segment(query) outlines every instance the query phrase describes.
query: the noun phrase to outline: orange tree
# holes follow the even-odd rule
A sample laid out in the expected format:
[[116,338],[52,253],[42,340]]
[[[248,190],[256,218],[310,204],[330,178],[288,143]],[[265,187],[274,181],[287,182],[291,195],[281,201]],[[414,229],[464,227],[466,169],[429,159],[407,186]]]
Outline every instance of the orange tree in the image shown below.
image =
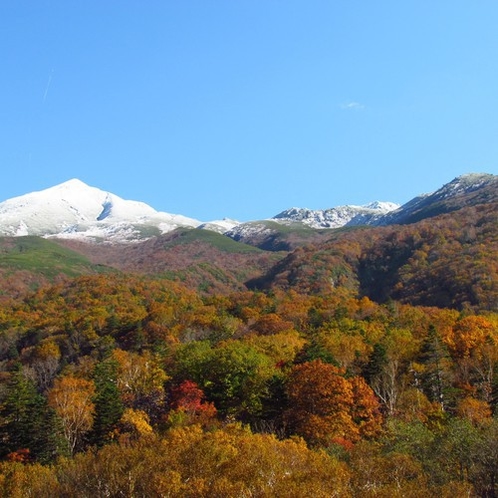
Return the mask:
[[356,441],[365,436],[372,436],[380,429],[381,419],[379,411],[379,404],[375,396],[364,380],[356,377],[348,379],[343,376],[343,371],[333,365],[317,360],[294,366],[290,373],[287,383],[287,395],[289,399],[289,407],[286,413],[286,419],[291,433],[302,436],[311,444],[315,446],[327,446],[336,441]]

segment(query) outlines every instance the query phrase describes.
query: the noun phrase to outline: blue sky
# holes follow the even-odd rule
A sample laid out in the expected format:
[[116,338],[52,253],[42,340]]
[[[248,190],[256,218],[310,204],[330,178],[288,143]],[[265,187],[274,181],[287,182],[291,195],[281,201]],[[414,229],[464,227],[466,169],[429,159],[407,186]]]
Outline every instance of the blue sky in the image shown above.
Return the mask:
[[144,201],[159,210],[205,220],[229,217],[243,221],[269,217],[292,206],[316,209],[381,200],[402,203],[423,192],[432,191],[467,171],[498,174],[498,2],[494,0],[295,1],[291,0],[84,0],[5,0],[0,3],[0,162],[1,168],[0,201],[75,178],[128,199]]

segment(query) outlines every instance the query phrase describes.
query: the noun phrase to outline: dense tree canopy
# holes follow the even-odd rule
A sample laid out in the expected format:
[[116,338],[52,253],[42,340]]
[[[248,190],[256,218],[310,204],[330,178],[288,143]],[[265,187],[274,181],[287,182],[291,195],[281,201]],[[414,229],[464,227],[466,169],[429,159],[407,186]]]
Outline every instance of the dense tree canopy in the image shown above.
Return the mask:
[[78,496],[120,496],[247,496],[362,496],[497,496],[496,471],[498,380],[498,315],[492,311],[480,312],[418,306],[393,301],[381,304],[343,288],[322,295],[279,290],[200,296],[174,282],[110,274],[75,279],[36,290],[24,298],[3,303],[0,307],[0,493],[10,496],[68,496],[78,489]]

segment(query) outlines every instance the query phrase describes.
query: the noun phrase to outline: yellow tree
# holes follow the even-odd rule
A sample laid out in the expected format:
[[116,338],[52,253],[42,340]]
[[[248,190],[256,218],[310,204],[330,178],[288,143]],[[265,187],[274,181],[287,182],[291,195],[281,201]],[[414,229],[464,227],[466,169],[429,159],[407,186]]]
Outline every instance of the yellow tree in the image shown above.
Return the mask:
[[70,376],[66,376],[55,380],[54,385],[48,394],[49,404],[55,411],[61,420],[64,434],[67,441],[70,453],[74,454],[80,443],[83,435],[91,429],[93,424],[95,407],[92,399],[95,393],[95,387],[93,382],[80,378]]
[[459,320],[453,327],[445,339],[451,354],[454,359],[457,370],[458,382],[463,388],[477,387],[483,399],[487,402],[492,402],[493,383],[498,359],[498,327],[493,321],[481,316],[470,315]]
[[296,356],[306,343],[306,340],[300,337],[298,331],[293,330],[286,332],[278,333],[270,335],[262,335],[250,334],[242,338],[241,341],[247,344],[255,349],[259,352],[265,354],[272,359],[275,365],[284,365],[293,362]]
[[150,417],[154,418],[161,409],[164,401],[164,384],[169,378],[163,369],[161,368],[159,358],[151,353],[146,351],[141,354],[126,351],[119,349],[115,349],[112,354],[113,359],[117,361],[117,375],[116,384],[122,399],[127,406],[144,410]]

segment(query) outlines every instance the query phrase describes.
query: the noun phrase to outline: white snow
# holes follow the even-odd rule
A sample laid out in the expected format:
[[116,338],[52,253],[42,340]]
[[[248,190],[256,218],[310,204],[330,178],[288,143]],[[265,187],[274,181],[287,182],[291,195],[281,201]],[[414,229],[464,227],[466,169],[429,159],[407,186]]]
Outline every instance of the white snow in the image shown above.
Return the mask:
[[322,210],[313,210],[305,208],[292,208],[282,212],[271,219],[280,223],[285,223],[299,221],[313,228],[339,228],[351,224],[357,225],[370,223],[391,211],[399,208],[398,204],[387,202],[375,201],[362,206],[350,205],[340,206],[333,208]]
[[214,231],[222,234],[227,232],[233,229],[241,224],[241,222],[232,219],[226,218],[221,219],[223,220],[216,220],[208,222],[201,224],[198,228]]

